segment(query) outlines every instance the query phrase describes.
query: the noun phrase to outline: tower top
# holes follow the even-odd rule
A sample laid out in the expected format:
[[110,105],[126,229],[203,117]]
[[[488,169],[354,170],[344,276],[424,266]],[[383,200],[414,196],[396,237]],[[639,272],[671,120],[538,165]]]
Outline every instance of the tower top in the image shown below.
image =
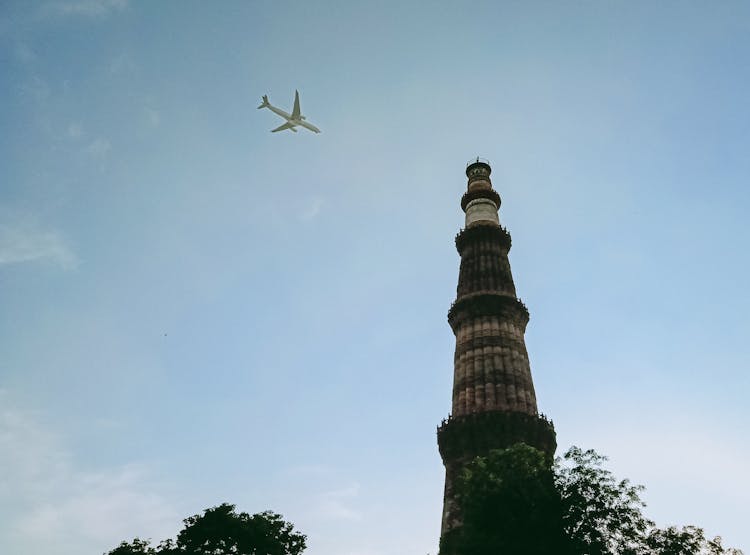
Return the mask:
[[491,171],[490,166],[489,160],[479,157],[477,157],[470,160],[466,163],[467,171],[467,176],[468,174],[469,168],[477,164],[481,164],[487,167],[488,171]]
[[484,222],[492,222],[499,225],[497,212],[500,205],[500,197],[493,187],[490,179],[491,169],[488,160],[477,158],[467,162],[466,173],[468,179],[467,190],[462,197],[461,206],[467,215],[466,222],[467,227],[475,223]]
[[491,168],[488,161],[477,157],[476,159],[467,162],[466,173],[468,180],[468,190],[471,191],[477,189],[491,189],[492,187],[490,178]]
[[466,176],[472,181],[471,177],[480,175],[486,178],[488,178],[491,172],[491,169],[489,161],[485,159],[478,157],[467,162],[466,171]]

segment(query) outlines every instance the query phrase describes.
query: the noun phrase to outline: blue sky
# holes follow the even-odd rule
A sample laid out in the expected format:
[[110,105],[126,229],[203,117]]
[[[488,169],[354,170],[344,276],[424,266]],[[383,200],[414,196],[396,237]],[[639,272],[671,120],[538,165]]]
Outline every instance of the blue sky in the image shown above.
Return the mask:
[[[455,292],[459,261],[452,242],[463,221],[460,206],[466,160],[479,155],[492,161],[494,186],[502,196],[501,220],[514,237],[511,261],[517,289],[532,313],[526,339],[540,408],[555,421],[561,451],[574,443],[610,456],[613,471],[647,487],[648,514],[660,524],[697,524],[750,551],[745,515],[750,496],[747,478],[750,302],[747,295],[750,116],[750,7],[741,2],[519,2],[435,3],[429,8],[393,2],[138,2],[123,0],[69,0],[2,3],[0,16],[0,553],[60,555],[106,552],[124,538],[173,536],[184,517],[226,500],[249,512],[276,509],[309,536],[309,555],[396,555],[437,551],[443,481],[434,428],[450,411],[453,339],[445,317]],[[256,108],[263,94],[286,109],[299,88],[303,111],[323,133],[269,134],[279,118]]]

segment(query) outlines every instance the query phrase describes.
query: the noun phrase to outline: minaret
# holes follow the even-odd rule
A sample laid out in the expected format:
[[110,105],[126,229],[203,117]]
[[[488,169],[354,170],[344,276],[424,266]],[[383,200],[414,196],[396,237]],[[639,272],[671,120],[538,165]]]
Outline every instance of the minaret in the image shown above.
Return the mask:
[[[465,214],[465,226],[456,237],[455,243],[461,259],[456,298],[448,313],[448,320],[456,339],[452,404],[452,415],[438,427],[438,445],[446,471],[441,537],[461,524],[461,517],[453,486],[463,466],[477,456],[484,456],[492,449],[502,449],[521,442],[546,452],[551,460],[556,447],[556,436],[551,422],[539,415],[524,337],[529,315],[527,308],[517,297],[508,259],[511,242],[510,234],[499,224],[498,210],[501,201],[490,180],[491,169],[488,163],[478,158],[467,166],[468,189],[461,199],[461,206]],[[441,555],[451,554],[450,546],[446,545]]]

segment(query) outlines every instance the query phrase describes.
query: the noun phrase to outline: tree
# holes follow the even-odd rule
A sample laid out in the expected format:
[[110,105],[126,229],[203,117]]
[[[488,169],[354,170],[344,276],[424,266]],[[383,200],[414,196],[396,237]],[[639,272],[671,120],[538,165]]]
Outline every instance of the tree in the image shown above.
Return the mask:
[[306,547],[306,536],[295,531],[292,524],[284,521],[281,515],[268,511],[251,515],[245,512],[237,513],[234,505],[225,503],[205,510],[202,515],[195,515],[184,520],[185,527],[179,532],[176,541],[166,539],[155,548],[150,546],[150,542],[136,538],[130,543],[124,542],[106,555],[299,555]]
[[730,548],[724,548],[720,536],[708,541],[703,530],[695,526],[656,528],[653,522],[641,513],[646,504],[639,497],[645,487],[631,485],[628,480],[617,480],[612,473],[601,466],[608,459],[592,450],[584,451],[573,445],[554,465],[556,484],[563,504],[565,532],[570,541],[573,552],[591,555],[742,555],[741,551]]
[[641,513],[645,505],[639,497],[644,486],[633,486],[626,480],[617,481],[612,473],[602,467],[602,463],[608,459],[592,450],[584,451],[574,446],[565,453],[562,459],[557,459],[555,465],[555,482],[560,495],[564,513],[563,520],[564,530],[574,553],[585,553],[593,555],[642,555],[644,551],[644,534],[654,524]]
[[149,546],[150,542],[147,540],[141,540],[138,538],[134,538],[134,540],[130,543],[124,541],[116,548],[107,553],[110,555],[151,555],[155,553],[154,549]]
[[495,555],[499,553],[516,553],[528,555],[566,554],[564,535],[562,531],[562,506],[556,488],[550,462],[543,453],[524,444],[518,444],[508,449],[491,451],[487,457],[479,457],[466,466],[458,481],[458,494],[461,501],[463,524],[444,539],[440,552],[479,555]]
[[693,526],[686,526],[680,529],[674,526],[664,529],[655,529],[651,531],[646,539],[649,554],[662,555],[742,555],[740,550],[723,547],[721,538],[717,536],[711,540],[706,539],[703,529]]
[[464,524],[445,535],[441,544],[441,554],[480,555],[496,555],[500,553],[575,555],[742,555],[742,551],[723,547],[720,536],[709,541],[702,529],[696,526],[657,528],[643,513],[644,504],[640,497],[643,486],[632,485],[628,480],[618,480],[602,465],[607,459],[593,451],[573,447],[553,463],[541,452],[524,444],[519,444],[507,449],[491,451],[487,457],[478,457],[468,464],[458,481],[457,488]]

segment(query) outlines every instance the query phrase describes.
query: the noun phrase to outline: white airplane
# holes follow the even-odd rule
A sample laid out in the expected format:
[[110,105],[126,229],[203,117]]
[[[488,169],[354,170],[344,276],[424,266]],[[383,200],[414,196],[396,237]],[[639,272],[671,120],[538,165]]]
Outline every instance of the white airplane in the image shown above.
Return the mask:
[[296,90],[293,110],[290,114],[270,104],[267,95],[262,96],[262,103],[257,109],[267,108],[276,114],[286,119],[286,123],[272,130],[271,132],[276,132],[288,129],[294,132],[297,132],[296,126],[301,126],[316,133],[320,133],[319,129],[313,125],[307,122],[305,117],[300,113],[299,94]]

